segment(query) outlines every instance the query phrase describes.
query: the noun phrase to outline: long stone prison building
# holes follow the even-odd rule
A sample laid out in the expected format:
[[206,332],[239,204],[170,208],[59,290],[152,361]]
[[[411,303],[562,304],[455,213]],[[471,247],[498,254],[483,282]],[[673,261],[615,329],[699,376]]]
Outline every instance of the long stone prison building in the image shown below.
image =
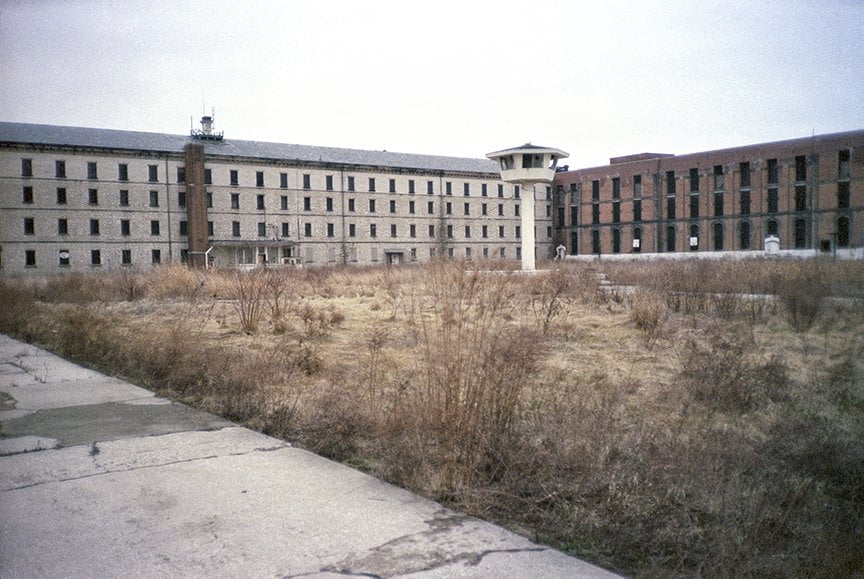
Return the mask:
[[[223,139],[207,131],[187,136],[0,122],[0,276],[117,269],[179,261],[220,266],[267,264],[318,265],[424,262],[436,257],[520,259],[520,188],[501,181],[496,163],[486,160]],[[782,249],[806,253],[829,251],[860,255],[864,240],[864,130],[680,156],[644,154],[612,159],[609,166],[558,172],[551,186],[538,188],[534,214],[537,258],[553,257],[556,246],[563,245],[568,255],[650,254],[689,252],[762,252],[765,236],[777,235]]]

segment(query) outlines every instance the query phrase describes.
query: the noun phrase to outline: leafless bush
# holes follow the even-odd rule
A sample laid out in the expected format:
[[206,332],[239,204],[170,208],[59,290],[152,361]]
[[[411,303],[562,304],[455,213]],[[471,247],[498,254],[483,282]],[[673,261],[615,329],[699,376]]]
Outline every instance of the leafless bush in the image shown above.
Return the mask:
[[560,317],[566,314],[567,301],[571,296],[573,285],[572,277],[562,269],[557,269],[540,274],[530,289],[530,303],[536,324],[539,330],[543,335],[547,335],[553,322]]
[[800,263],[794,265],[798,266],[791,270],[779,285],[777,289],[777,296],[786,308],[790,323],[797,332],[804,332],[811,328],[822,310],[828,287],[824,273],[818,263]]
[[661,335],[667,314],[666,301],[663,296],[654,291],[638,290],[629,296],[629,319],[641,333],[646,345],[651,349]]
[[228,275],[230,282],[234,308],[238,314],[242,330],[248,334],[257,332],[259,323],[263,314],[263,309],[266,304],[266,297],[268,288],[265,269],[256,269],[251,271],[233,270]]

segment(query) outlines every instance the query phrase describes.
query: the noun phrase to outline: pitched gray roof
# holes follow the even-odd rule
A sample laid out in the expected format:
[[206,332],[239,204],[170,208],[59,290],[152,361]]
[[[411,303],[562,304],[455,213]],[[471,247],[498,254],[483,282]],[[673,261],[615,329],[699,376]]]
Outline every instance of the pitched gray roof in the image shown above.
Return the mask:
[[0,144],[4,143],[53,146],[63,146],[171,153],[182,153],[185,145],[191,142],[203,143],[207,155],[331,164],[467,173],[499,174],[497,165],[492,160],[389,152],[227,139],[220,141],[198,141],[190,136],[90,128],[4,122],[0,122]]

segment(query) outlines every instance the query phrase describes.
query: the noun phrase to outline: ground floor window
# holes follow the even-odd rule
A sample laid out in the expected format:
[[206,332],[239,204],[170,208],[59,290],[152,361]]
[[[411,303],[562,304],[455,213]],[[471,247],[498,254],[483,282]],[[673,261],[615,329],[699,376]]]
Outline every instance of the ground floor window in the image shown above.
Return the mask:
[[739,245],[740,249],[745,250],[751,249],[751,225],[749,221],[741,222],[739,230]]
[[803,219],[796,219],[794,223],[794,247],[797,249],[802,249],[806,248],[807,244],[806,235],[806,221]]
[[837,221],[837,247],[849,247],[850,231],[850,219],[845,216],[840,216]]
[[676,245],[676,232],[674,226],[667,227],[666,242],[666,252],[674,252]]

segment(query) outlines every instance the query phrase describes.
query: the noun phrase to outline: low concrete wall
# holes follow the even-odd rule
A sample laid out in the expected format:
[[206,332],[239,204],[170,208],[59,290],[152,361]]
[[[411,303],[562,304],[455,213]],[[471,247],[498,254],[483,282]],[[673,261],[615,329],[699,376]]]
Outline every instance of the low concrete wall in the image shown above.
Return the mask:
[[770,253],[761,250],[751,251],[710,251],[655,253],[637,253],[574,255],[566,255],[564,260],[571,261],[589,262],[596,261],[667,260],[702,259],[766,259],[778,258],[791,259],[828,258],[835,257],[839,259],[864,259],[864,248],[845,248],[829,252],[822,252],[814,249],[800,250],[781,250]]

